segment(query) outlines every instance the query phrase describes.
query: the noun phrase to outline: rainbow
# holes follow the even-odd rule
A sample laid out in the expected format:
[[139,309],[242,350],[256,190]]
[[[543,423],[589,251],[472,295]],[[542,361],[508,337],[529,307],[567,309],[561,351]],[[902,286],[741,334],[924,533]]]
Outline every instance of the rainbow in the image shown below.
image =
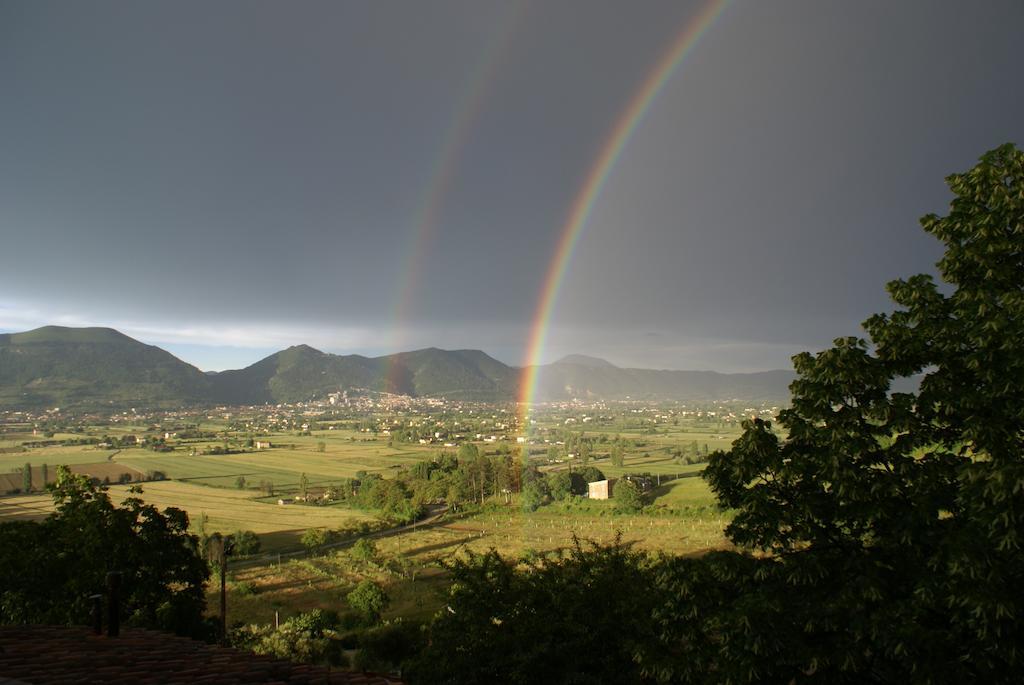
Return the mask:
[[[454,108],[454,114],[439,147],[440,151],[429,173],[429,180],[417,204],[412,237],[409,241],[401,265],[388,347],[393,351],[399,350],[405,342],[403,323],[407,321],[414,304],[420,277],[420,271],[431,241],[436,233],[442,209],[463,151],[482,109],[490,83],[526,13],[527,5],[521,2],[514,5],[505,15],[495,38],[490,41],[467,80],[466,85]],[[388,385],[393,387],[397,382],[398,365],[393,363],[387,374]]]
[[711,0],[687,22],[639,87],[617,120],[573,201],[554,254],[547,270],[531,327],[525,363],[520,381],[519,403],[524,430],[529,430],[529,408],[534,402],[537,388],[538,372],[544,350],[553,310],[573,252],[598,198],[624,148],[658,95],[693,48],[727,6],[729,0]]

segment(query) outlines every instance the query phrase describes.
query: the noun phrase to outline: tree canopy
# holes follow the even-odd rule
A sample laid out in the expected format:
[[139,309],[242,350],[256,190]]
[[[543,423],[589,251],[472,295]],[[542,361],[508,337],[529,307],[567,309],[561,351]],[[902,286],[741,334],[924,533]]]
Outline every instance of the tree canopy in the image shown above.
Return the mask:
[[0,524],[0,623],[88,624],[91,595],[106,592],[106,573],[116,571],[122,572],[121,601],[122,616],[137,625],[173,630],[181,634],[201,635],[206,631],[202,616],[205,605],[204,584],[210,573],[199,552],[197,538],[189,533],[186,512],[170,507],[162,512],[140,500],[141,489],[133,488],[121,507],[115,506],[104,488],[93,484],[84,476],[71,474],[67,467],[60,466],[51,490],[57,511],[41,522],[11,522]]

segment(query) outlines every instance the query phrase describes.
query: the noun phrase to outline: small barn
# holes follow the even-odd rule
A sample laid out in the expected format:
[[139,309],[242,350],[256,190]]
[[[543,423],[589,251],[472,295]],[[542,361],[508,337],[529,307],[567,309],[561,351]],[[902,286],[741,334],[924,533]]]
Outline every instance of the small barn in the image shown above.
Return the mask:
[[593,499],[607,500],[613,497],[614,486],[616,479],[605,479],[588,483],[588,498]]

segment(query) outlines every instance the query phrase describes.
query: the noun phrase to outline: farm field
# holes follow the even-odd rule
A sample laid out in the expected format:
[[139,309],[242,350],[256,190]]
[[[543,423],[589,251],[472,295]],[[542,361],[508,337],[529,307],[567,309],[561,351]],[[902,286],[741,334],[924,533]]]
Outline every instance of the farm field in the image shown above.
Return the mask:
[[192,455],[181,452],[161,453],[138,449],[126,450],[114,456],[114,461],[130,466],[144,472],[161,471],[170,478],[223,487],[234,487],[238,477],[242,475],[254,488],[261,480],[269,481],[278,489],[287,491],[297,488],[301,474],[305,473],[311,485],[323,485],[341,478],[353,478],[357,472],[378,473],[386,477],[391,470],[429,458],[431,451],[395,449],[380,443],[325,442],[325,451],[320,453],[316,448],[317,439],[307,446],[297,442],[295,448],[284,446],[263,450],[223,455]]
[[118,451],[114,449],[98,448],[89,444],[88,446],[58,446],[27,449],[21,452],[10,452],[0,453],[0,473],[7,473],[21,468],[26,463],[31,463],[34,467],[45,463],[52,467],[59,464],[79,464],[96,463],[106,461]]
[[[709,488],[700,478],[686,478],[661,486],[653,503],[672,510],[663,514],[613,515],[613,502],[581,502],[577,508],[557,504],[526,514],[516,505],[488,505],[483,511],[396,535],[387,535],[373,539],[379,555],[378,563],[357,562],[346,549],[316,557],[234,571],[229,584],[229,620],[265,624],[273,622],[275,611],[282,619],[317,607],[345,611],[345,595],[363,578],[370,578],[384,585],[392,601],[384,618],[426,620],[443,605],[443,594],[448,582],[442,563],[470,551],[481,554],[493,548],[508,558],[547,554],[572,547],[575,535],[585,547],[591,541],[609,544],[618,539],[625,545],[654,553],[691,554],[729,546],[721,532],[729,516],[714,509]],[[217,606],[215,593],[209,593],[210,607]]]
[[[144,501],[159,508],[176,507],[187,511],[193,529],[200,525],[202,515],[206,516],[206,532],[232,533],[238,530],[252,530],[260,536],[264,551],[271,552],[295,547],[305,529],[320,527],[333,529],[352,525],[362,521],[375,520],[372,516],[357,510],[336,506],[278,505],[254,500],[257,492],[216,488],[174,481],[159,481],[142,484]],[[48,494],[10,496],[0,498],[0,519],[39,519],[53,511],[52,500]],[[111,498],[116,504],[128,497],[128,486],[116,485],[109,488]]]

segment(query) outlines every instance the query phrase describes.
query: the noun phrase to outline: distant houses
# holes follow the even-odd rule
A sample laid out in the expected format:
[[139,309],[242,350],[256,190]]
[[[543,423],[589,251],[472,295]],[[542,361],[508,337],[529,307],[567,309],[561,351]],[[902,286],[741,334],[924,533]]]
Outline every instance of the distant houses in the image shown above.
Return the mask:
[[254,442],[254,446],[256,450],[265,449],[269,449],[273,446],[270,441],[258,440]]

